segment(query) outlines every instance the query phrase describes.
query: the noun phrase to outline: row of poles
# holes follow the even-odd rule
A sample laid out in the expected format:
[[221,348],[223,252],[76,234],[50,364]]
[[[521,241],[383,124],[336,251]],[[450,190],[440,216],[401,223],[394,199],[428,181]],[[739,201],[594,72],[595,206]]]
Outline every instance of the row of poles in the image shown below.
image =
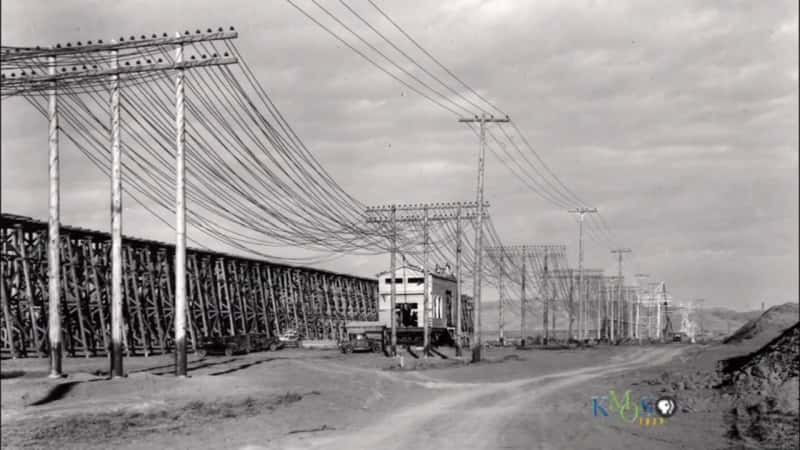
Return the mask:
[[[184,42],[237,38],[236,32],[184,37],[178,32],[173,40],[168,38],[153,39],[148,45],[175,45],[174,63],[168,67],[149,67],[145,65],[135,71],[166,70],[175,70],[175,117],[176,183],[175,202],[176,206],[175,291],[175,374],[185,378],[187,371],[186,340],[186,211],[185,116],[184,85],[185,69],[200,66],[196,63],[184,64]],[[48,59],[49,88],[48,92],[49,156],[48,275],[48,300],[49,378],[59,378],[64,376],[62,364],[63,350],[59,301],[61,289],[60,240],[60,157],[59,146],[58,79],[81,77],[81,73],[61,75],[56,72],[56,59],[59,52],[50,48]],[[118,42],[113,42],[107,46],[111,54],[110,69],[102,72],[109,74],[111,128],[110,133],[111,169],[111,311],[110,376],[115,377],[124,377],[123,358],[122,211],[122,155],[120,141],[120,73],[133,73],[130,69],[120,72],[118,56]],[[201,65],[205,66],[237,63],[234,57],[206,59]],[[76,54],[68,49],[63,49],[64,53]],[[96,47],[91,51],[104,51]],[[90,75],[96,77],[96,71]]]
[[[505,123],[510,122],[509,116],[498,118],[484,113],[479,116],[458,119],[459,123],[475,124],[479,124],[479,152],[475,203],[456,203],[457,213],[446,218],[456,221],[457,234],[456,255],[456,352],[460,357],[462,340],[461,307],[461,249],[461,220],[473,218],[475,222],[476,238],[474,249],[473,270],[473,328],[470,343],[473,363],[481,360],[482,337],[481,326],[481,297],[483,242],[483,219],[486,214],[485,208],[489,206],[484,200],[485,158],[486,146],[486,125],[492,123]],[[390,303],[391,353],[396,356],[396,320],[395,316],[396,300],[395,272],[396,272],[397,235],[396,222],[404,220],[397,217],[398,206],[392,205],[367,209],[368,221],[385,222],[391,223],[392,229],[391,235],[390,268],[392,274],[390,290]],[[423,300],[423,340],[424,352],[427,356],[429,349],[429,334],[427,312],[429,302],[428,245],[428,223],[430,219],[429,210],[443,207],[439,205],[421,205],[412,207],[404,207],[404,211],[423,212],[423,217],[414,219],[423,223],[424,231],[424,249],[423,274],[425,282]],[[390,211],[390,217],[375,218],[374,213]],[[462,210],[467,208],[472,210],[468,215]]]

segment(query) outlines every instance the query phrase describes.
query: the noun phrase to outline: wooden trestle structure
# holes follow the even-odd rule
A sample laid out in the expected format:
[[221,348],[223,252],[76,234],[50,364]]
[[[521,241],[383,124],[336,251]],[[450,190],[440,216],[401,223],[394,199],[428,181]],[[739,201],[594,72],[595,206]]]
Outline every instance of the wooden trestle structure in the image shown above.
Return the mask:
[[[194,249],[187,251],[187,286],[189,346],[194,349],[203,336],[219,336],[252,333],[275,334],[293,328],[310,339],[334,339],[343,336],[345,322],[352,320],[377,320],[378,280]],[[0,237],[2,241],[0,292],[2,299],[1,323],[2,351],[6,357],[46,356],[48,351],[47,222],[4,213],[0,222]],[[63,225],[61,232],[62,291],[60,301],[64,350],[71,356],[93,356],[106,354],[110,343],[110,234]],[[125,237],[123,243],[124,340],[127,356],[170,352],[174,345],[174,245],[148,240]]]

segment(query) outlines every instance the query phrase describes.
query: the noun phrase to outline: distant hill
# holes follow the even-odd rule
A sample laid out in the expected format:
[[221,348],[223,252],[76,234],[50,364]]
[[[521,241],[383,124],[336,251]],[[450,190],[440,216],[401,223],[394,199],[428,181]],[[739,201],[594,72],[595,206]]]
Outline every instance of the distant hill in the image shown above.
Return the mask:
[[773,306],[756,318],[750,320],[743,325],[730,336],[723,341],[726,344],[737,344],[746,341],[750,341],[754,344],[765,344],[780,335],[782,332],[796,323],[800,320],[800,306],[796,303],[785,303],[785,304]]
[[[730,335],[750,320],[757,318],[761,315],[761,310],[747,311],[738,311],[722,307],[714,307],[710,308],[697,308],[693,314],[696,324],[708,335],[721,337]],[[482,327],[488,335],[496,335],[499,321],[498,303],[494,301],[487,301],[482,304]],[[520,311],[516,310],[511,311],[505,307],[504,316],[506,335],[518,335],[520,320]],[[541,332],[542,327],[541,306],[537,305],[533,313],[528,312],[526,319],[528,334],[535,335]],[[567,314],[560,308],[557,315],[557,328],[564,330],[567,326]],[[674,330],[679,329],[681,321],[681,313],[672,311],[670,315]],[[646,321],[643,316],[642,321]]]

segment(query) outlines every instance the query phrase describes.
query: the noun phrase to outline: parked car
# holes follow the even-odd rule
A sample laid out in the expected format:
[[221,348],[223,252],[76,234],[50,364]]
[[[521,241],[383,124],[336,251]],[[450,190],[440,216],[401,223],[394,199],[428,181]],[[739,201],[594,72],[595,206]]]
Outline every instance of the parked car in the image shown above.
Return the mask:
[[382,351],[382,343],[380,338],[371,337],[366,333],[348,333],[348,339],[340,343],[340,348],[343,353],[362,352],[378,352]]
[[290,329],[285,331],[278,336],[278,339],[282,346],[287,347],[298,348],[302,339],[301,335],[295,330]]
[[252,352],[269,350],[275,351],[283,347],[283,343],[276,337],[263,334],[252,333],[252,334],[228,336],[209,336],[202,339],[200,347],[204,355],[220,355],[231,356],[237,354],[246,354]]

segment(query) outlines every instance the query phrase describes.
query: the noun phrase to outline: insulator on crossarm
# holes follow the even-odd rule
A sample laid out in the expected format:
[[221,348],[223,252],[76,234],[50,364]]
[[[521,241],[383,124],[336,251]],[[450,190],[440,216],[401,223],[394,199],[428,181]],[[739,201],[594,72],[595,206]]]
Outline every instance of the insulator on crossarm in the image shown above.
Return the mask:
[[156,37],[157,39],[157,36],[154,32],[151,36],[151,38],[155,39]]
[[130,66],[130,62],[128,61],[126,61],[125,64],[125,66]]
[[195,55],[193,55],[189,58],[192,60],[195,60],[196,59]]
[[209,27],[207,30],[208,33],[211,33],[212,31],[211,27],[210,29]]
[[66,45],[66,47],[71,47],[71,43],[69,42],[67,42]]
[[157,62],[161,63],[162,62],[162,58],[158,58]]
[[162,37],[166,37],[169,35],[165,32],[163,32],[162,35]]
[[222,32],[223,30],[222,26],[221,28],[220,26],[218,29],[219,32]]
[[79,41],[75,44],[78,46],[82,46],[82,43],[83,42]]
[[201,59],[206,59],[206,55],[204,53],[202,56],[201,54]]
[[224,55],[226,57],[230,56],[229,55],[228,52],[225,52]]
[[232,31],[234,31],[234,27],[232,26],[230,26],[229,30]]
[[99,42],[97,43],[102,44],[103,42],[103,40],[101,39],[97,41]]
[[215,52],[212,56],[215,58],[218,57],[218,56]]
[[184,35],[189,35],[190,34],[188,30],[185,30]]
[[130,40],[133,41],[135,40],[135,36],[130,36]]
[[136,65],[140,65],[141,63],[140,59],[139,61],[138,59],[136,62]]
[[200,34],[201,32],[198,28],[196,31],[196,34]]
[[120,42],[124,42],[124,37],[120,37],[119,40]]
[[144,34],[139,37],[142,39],[146,39],[146,37]]
[[61,48],[61,44],[59,42],[57,45],[56,43],[56,48],[60,49]]

